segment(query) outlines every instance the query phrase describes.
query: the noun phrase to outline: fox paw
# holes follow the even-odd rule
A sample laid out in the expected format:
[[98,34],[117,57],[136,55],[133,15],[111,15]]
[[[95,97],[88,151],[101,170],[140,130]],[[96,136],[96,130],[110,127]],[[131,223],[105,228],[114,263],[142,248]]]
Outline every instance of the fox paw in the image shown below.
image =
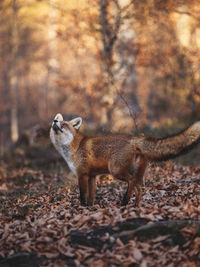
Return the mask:
[[84,201],[80,201],[81,206],[85,206],[83,207],[89,206],[86,204],[88,203]]
[[125,198],[124,197],[121,203],[121,206],[126,206],[128,203],[127,199]]

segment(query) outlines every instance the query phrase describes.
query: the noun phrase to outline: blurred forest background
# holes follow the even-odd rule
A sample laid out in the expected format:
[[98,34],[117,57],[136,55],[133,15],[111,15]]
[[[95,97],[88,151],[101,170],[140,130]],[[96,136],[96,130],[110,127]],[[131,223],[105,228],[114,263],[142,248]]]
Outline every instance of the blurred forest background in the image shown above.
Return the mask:
[[163,126],[180,128],[200,118],[200,2],[195,0],[76,0],[0,0],[0,7],[0,149],[2,155],[10,144],[15,143],[26,129],[30,129],[37,124],[44,125],[50,122],[56,113],[62,112],[66,120],[76,116],[83,116],[85,129],[104,129],[117,132],[134,132],[137,127],[150,129]]

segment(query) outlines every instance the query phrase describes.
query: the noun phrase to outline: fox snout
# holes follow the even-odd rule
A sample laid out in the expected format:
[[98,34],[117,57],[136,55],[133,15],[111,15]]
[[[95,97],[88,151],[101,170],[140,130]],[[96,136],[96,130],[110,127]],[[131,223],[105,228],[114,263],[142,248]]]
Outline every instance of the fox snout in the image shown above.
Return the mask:
[[62,128],[61,121],[63,121],[63,118],[61,114],[57,114],[54,119],[52,125],[52,129],[56,132],[54,133],[58,134],[58,131],[63,132]]
[[64,132],[63,131],[61,127],[60,127],[55,123],[53,123],[52,127],[53,129],[56,133],[57,135],[58,131]]

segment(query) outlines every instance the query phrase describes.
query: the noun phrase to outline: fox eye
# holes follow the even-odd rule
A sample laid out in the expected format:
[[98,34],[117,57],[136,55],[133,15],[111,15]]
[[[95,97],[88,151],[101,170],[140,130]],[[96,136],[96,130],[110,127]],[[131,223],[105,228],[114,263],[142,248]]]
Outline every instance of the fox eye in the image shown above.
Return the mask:
[[63,123],[62,126],[63,127],[69,127],[67,123]]

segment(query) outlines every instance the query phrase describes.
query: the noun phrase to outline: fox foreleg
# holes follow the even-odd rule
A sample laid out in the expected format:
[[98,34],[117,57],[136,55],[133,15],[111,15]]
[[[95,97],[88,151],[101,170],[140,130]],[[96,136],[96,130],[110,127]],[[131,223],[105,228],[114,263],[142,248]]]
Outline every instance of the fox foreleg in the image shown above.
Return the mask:
[[88,205],[91,206],[94,204],[95,199],[96,183],[96,177],[90,177],[89,180],[88,184],[89,186],[89,194]]
[[88,175],[80,175],[78,178],[79,187],[80,193],[80,202],[82,206],[86,206],[88,201],[88,179],[89,179]]

